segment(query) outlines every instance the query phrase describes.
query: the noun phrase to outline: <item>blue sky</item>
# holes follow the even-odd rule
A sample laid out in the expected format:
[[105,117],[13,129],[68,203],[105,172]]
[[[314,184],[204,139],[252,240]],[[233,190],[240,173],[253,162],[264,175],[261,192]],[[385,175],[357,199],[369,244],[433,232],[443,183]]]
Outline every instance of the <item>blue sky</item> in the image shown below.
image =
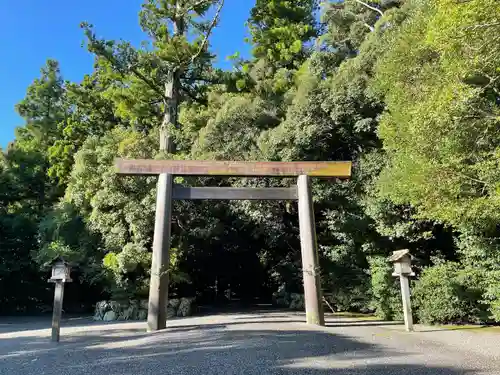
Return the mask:
[[[0,147],[6,146],[14,137],[14,128],[23,124],[22,120],[16,113],[14,107],[24,96],[30,83],[39,76],[40,70],[48,58],[59,60],[64,79],[79,82],[85,73],[91,73],[93,58],[82,45],[84,37],[79,25],[83,20],[93,24],[98,35],[108,39],[122,39],[130,41],[136,46],[147,37],[140,29],[138,22],[138,12],[143,0],[0,0],[0,43],[3,53],[0,59],[0,129]],[[256,0],[226,0],[219,27],[214,33],[211,39],[212,48],[219,57],[218,66],[231,67],[225,58],[238,50],[245,56],[248,52],[248,46],[243,42],[247,34],[245,22]]]

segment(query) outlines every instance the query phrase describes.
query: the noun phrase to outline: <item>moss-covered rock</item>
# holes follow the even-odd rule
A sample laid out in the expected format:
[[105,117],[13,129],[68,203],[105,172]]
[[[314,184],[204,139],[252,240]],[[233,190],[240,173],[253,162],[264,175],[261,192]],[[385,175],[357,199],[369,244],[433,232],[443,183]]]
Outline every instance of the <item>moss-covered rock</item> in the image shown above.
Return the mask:
[[[148,304],[147,300],[133,301],[101,301],[96,304],[94,316],[94,320],[99,321],[133,320],[144,320],[147,318]],[[179,299],[170,299],[167,306],[166,312],[167,318],[191,316],[194,312],[195,298],[183,298]]]

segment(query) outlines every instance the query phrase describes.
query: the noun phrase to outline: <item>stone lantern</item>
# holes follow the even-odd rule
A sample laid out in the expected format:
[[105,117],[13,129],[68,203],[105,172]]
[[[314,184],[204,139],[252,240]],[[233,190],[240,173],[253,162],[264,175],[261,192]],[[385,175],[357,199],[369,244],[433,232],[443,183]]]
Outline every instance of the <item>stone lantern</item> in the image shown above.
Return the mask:
[[52,275],[48,282],[55,282],[53,283],[62,282],[72,282],[71,275],[70,277],[71,271],[71,267],[68,262],[67,262],[62,258],[56,258],[52,263]]
[[412,270],[411,263],[412,257],[407,248],[402,250],[394,251],[388,260],[394,264],[394,271],[392,275],[400,278],[401,289],[404,317],[406,329],[408,331],[413,331],[413,322],[411,304],[410,296],[409,277],[415,275]]
[[55,259],[51,262],[52,268],[51,277],[48,282],[55,283],[55,289],[53,310],[52,323],[52,342],[59,342],[60,334],[60,327],[63,303],[64,291],[64,284],[68,282],[72,282],[71,275],[71,267],[67,261],[60,257]]
[[394,251],[391,257],[389,257],[389,261],[394,264],[394,269],[393,276],[399,276],[403,275],[408,276],[416,276],[412,270],[411,263],[412,257],[408,249],[403,249],[405,250]]

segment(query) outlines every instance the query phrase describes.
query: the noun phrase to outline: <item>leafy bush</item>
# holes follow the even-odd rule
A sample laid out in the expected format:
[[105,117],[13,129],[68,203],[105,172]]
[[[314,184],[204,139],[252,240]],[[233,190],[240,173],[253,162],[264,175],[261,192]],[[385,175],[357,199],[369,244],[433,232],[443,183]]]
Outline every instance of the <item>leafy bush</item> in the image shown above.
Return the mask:
[[369,258],[372,288],[372,307],[375,311],[376,316],[384,320],[403,320],[403,309],[398,284],[398,279],[392,276],[392,266],[388,263],[386,258],[382,256],[375,256]]
[[479,269],[468,267],[463,269],[458,263],[446,262],[426,269],[423,272],[413,291],[413,301],[419,318],[422,322],[431,324],[440,323],[449,323],[484,322],[488,320],[488,305],[482,301],[485,293],[484,272]]
[[490,314],[492,319],[496,322],[500,322],[500,271],[486,271],[485,278],[486,289],[484,295],[483,294],[485,304],[486,302],[489,306],[488,310]]
[[356,263],[356,259],[338,259],[332,258],[324,267],[325,271],[322,278],[322,285],[325,296],[333,308],[337,311],[364,312],[368,311],[371,298],[370,282],[370,278],[365,269]]

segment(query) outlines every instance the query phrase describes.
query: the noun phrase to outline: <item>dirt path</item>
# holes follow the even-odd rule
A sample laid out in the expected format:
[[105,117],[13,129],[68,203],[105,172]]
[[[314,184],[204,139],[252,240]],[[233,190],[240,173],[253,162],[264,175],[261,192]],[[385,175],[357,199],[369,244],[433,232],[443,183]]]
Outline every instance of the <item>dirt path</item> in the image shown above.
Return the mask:
[[[448,375],[471,374],[500,375],[500,335],[465,331],[440,331],[405,333],[400,325],[346,318],[328,318],[326,328],[307,327],[302,314],[275,312],[257,312],[207,316],[170,321],[168,331],[152,334],[144,334],[145,324],[141,322],[97,324],[82,320],[66,321],[61,333],[62,341],[58,344],[49,343],[50,330],[46,329],[48,320],[7,323],[0,321],[0,375],[35,374],[143,375],[148,374],[204,375],[215,374],[287,374],[414,375],[435,374]],[[425,331],[425,327],[416,327]]]

